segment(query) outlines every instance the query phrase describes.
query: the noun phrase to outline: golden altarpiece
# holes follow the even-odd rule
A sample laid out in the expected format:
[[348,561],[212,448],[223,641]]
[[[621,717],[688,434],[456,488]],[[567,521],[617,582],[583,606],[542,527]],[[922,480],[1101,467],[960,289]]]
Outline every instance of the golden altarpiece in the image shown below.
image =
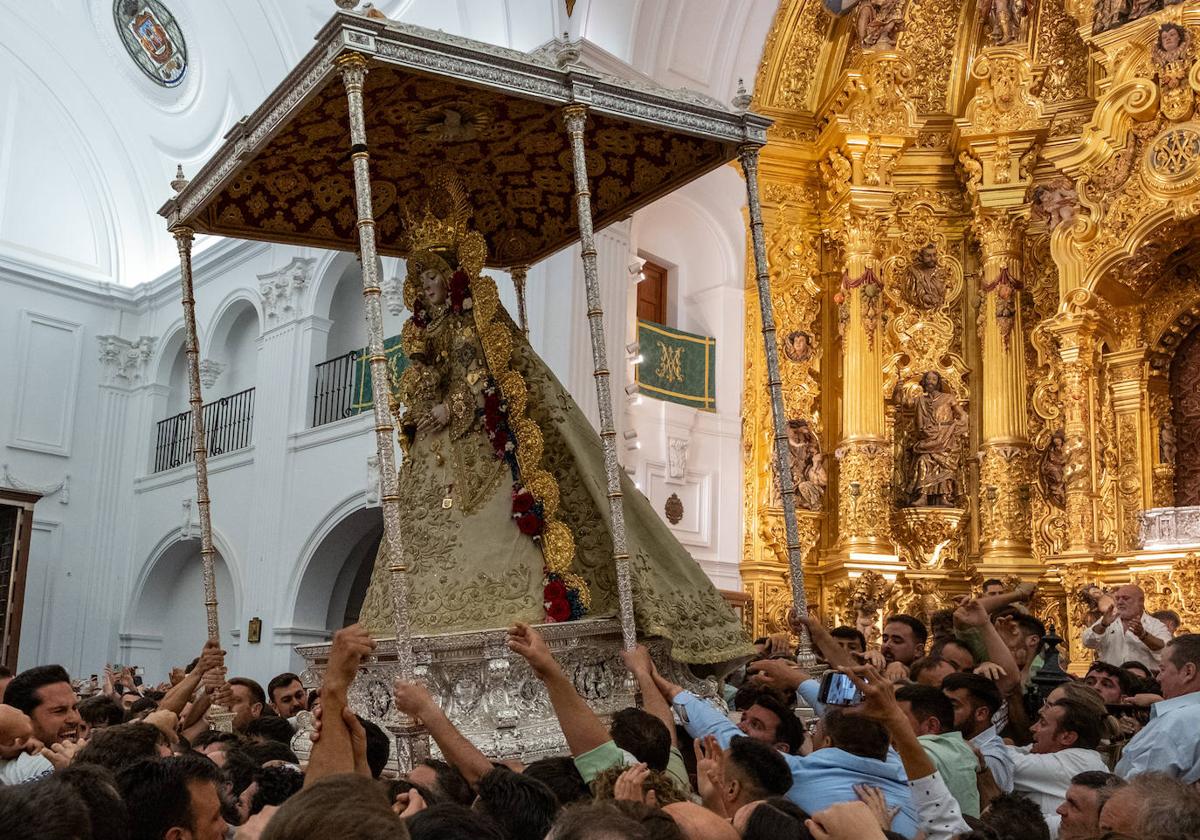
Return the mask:
[[[765,47],[752,108],[776,121],[762,159],[762,190],[787,416],[796,430],[792,451],[809,598],[828,618],[865,627],[888,610],[928,615],[989,577],[1039,581],[1035,612],[1065,637],[1076,669],[1089,658],[1079,643],[1083,583],[1139,581],[1147,590],[1149,610],[1174,608],[1187,628],[1200,629],[1200,481],[1200,51],[1200,2],[947,0],[865,0],[847,14],[831,17],[820,0],[783,0]],[[773,469],[771,420],[754,282],[747,282],[743,584],[754,600],[747,619],[756,634],[782,629],[790,598],[784,531]],[[920,491],[933,446],[942,477],[935,494]],[[934,397],[942,407],[940,444],[928,432]]]

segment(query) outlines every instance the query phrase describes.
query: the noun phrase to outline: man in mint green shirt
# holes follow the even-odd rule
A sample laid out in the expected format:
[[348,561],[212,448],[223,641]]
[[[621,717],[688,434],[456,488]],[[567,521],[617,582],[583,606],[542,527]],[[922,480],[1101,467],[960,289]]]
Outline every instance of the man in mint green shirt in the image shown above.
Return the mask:
[[940,689],[918,684],[910,684],[896,687],[896,698],[926,753],[937,769],[965,816],[980,817],[980,805],[977,778],[978,761],[972,749],[954,728],[954,709],[950,700]]

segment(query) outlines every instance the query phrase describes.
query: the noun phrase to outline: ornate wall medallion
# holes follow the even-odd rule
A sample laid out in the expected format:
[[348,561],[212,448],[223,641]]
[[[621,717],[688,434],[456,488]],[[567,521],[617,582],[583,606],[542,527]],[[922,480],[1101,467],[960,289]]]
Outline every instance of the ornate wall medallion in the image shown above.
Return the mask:
[[141,70],[159,86],[174,87],[182,82],[188,66],[187,48],[181,28],[171,13],[157,0],[114,0],[113,9],[114,22],[126,51]]
[[1200,175],[1200,126],[1192,122],[1171,127],[1154,138],[1146,152],[1146,166],[1156,187],[1169,191],[1177,191],[1190,188]]
[[668,521],[672,525],[676,525],[682,520],[684,513],[684,509],[682,501],[676,493],[672,493],[665,502],[664,507],[664,513]]

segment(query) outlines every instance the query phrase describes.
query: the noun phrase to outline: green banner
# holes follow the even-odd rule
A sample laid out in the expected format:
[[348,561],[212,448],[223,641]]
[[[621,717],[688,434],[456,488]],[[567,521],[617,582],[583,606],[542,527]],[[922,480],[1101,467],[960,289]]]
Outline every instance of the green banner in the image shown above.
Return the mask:
[[[359,351],[354,370],[354,388],[351,398],[350,415],[372,410],[373,404],[373,390],[370,369],[368,347]],[[401,336],[395,336],[385,339],[384,347],[388,362],[394,395],[398,391],[400,375],[409,364],[401,348]]]
[[647,396],[708,411],[715,411],[715,338],[692,334],[651,322],[639,321],[637,327],[638,345],[642,360],[635,368],[635,375],[640,391]]

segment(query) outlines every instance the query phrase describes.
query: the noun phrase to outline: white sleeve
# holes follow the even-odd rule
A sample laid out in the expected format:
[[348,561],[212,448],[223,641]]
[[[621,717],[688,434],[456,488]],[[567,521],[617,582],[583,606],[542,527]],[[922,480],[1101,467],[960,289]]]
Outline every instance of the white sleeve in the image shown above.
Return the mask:
[[1107,633],[1108,628],[1105,629],[1105,633],[1096,633],[1093,628],[1095,623],[1090,624],[1084,629],[1081,637],[1081,641],[1084,647],[1091,649],[1098,649]]
[[1143,627],[1149,634],[1158,638],[1168,644],[1173,637],[1164,623],[1150,615],[1146,615],[1143,621]]
[[927,840],[953,840],[958,834],[972,831],[963,818],[958,804],[946,786],[939,773],[935,771],[932,775],[910,781],[909,786],[913,802],[918,812],[919,826],[926,836]]

